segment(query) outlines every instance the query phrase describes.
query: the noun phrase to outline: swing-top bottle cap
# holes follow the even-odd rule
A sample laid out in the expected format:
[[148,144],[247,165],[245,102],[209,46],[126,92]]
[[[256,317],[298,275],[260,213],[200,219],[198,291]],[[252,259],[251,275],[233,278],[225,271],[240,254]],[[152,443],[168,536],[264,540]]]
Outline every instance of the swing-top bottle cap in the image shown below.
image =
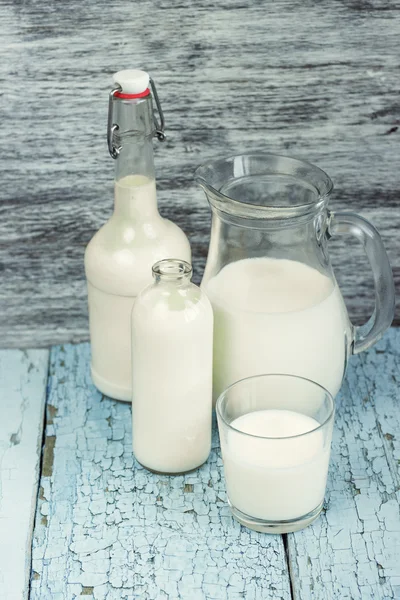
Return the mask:
[[132,95],[141,94],[147,90],[149,86],[149,82],[150,78],[149,74],[144,71],[136,69],[126,69],[118,72],[113,75],[113,82],[121,87],[121,93]]
[[[146,122],[145,132],[147,136],[156,134],[158,139],[163,142],[166,139],[164,131],[164,116],[154,81],[147,72],[136,69],[127,69],[119,71],[113,75],[114,88],[109,93],[108,115],[107,128],[107,140],[109,152],[112,158],[117,159],[120,149],[115,139],[116,132],[120,129],[118,122],[114,122],[114,100],[118,100],[117,107],[121,116],[121,111],[125,113],[125,118],[129,113],[132,125],[135,119],[139,122],[141,118],[140,131]],[[160,122],[152,108],[152,99],[154,99],[158,111]]]

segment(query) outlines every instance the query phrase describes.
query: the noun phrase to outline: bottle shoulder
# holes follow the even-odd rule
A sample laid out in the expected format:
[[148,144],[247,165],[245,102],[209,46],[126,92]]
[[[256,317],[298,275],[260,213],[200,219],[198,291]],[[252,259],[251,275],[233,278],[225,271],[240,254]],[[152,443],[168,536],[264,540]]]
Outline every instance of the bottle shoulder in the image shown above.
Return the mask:
[[153,327],[155,323],[164,323],[166,327],[173,327],[177,321],[186,322],[189,328],[191,323],[200,321],[206,321],[213,324],[213,312],[211,304],[207,296],[204,291],[194,284],[191,283],[183,288],[177,287],[173,284],[153,284],[144,289],[138,297],[135,303],[133,311],[133,320],[143,325],[148,321]]
[[85,270],[87,279],[96,287],[107,292],[124,295],[137,295],[147,285],[152,282],[152,273],[151,269],[154,263],[164,258],[179,258],[191,262],[191,254],[189,242],[183,231],[178,228],[171,222],[159,217],[160,223],[148,222],[144,223],[132,222],[111,217],[96,233],[90,241],[85,250]]
[[151,245],[165,239],[174,240],[185,242],[189,245],[187,237],[183,231],[178,225],[171,221],[158,215],[154,217],[143,220],[124,218],[113,214],[107,222],[103,224],[90,240],[87,246],[87,250],[91,251],[95,249],[113,251],[120,248],[130,248],[133,252],[136,248],[140,249],[144,246]]

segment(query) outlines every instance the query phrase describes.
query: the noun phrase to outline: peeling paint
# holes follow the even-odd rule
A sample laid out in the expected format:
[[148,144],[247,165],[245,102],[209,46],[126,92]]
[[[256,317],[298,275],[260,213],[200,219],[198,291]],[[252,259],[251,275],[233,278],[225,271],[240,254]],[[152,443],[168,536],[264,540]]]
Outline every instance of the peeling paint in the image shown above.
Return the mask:
[[42,469],[42,477],[51,477],[53,473],[54,450],[56,442],[56,436],[49,436],[45,438],[45,443],[43,452]]
[[[47,594],[66,599],[80,596],[84,588],[96,600],[159,600],[165,598],[184,600],[291,599],[290,582],[283,544],[279,536],[267,536],[246,530],[233,521],[228,508],[217,436],[214,428],[213,448],[209,461],[198,471],[184,476],[168,477],[150,473],[135,462],[132,455],[130,407],[101,397],[91,383],[89,372],[89,346],[65,346],[65,368],[58,363],[59,350],[53,350],[52,359],[57,371],[49,383],[50,402],[58,411],[58,417],[48,427],[57,444],[53,444],[52,479],[42,474],[40,498],[33,545],[33,569],[41,575],[39,580],[32,579],[30,600],[42,600]],[[392,376],[400,363],[400,331],[392,330],[379,344],[377,354],[374,350],[352,358],[338,404],[332,458],[326,502],[320,518],[309,528],[288,537],[291,583],[297,600],[344,600],[387,600],[398,597],[400,549],[396,541],[400,532],[399,506],[398,502],[400,447],[396,433],[400,428],[396,383]],[[46,516],[47,526],[40,519]]]
[[47,404],[47,424],[49,425],[54,423],[54,419],[57,415],[58,411],[58,409],[50,404]]
[[13,433],[10,437],[10,444],[14,446],[19,444],[21,440],[21,433],[19,432],[15,433]]
[[44,350],[0,350],[0,384],[1,406],[0,438],[0,600],[27,600],[31,573],[30,564],[33,527],[40,473],[40,461],[44,418],[49,351]]
[[[52,478],[48,466],[42,473],[43,499],[38,506],[33,545],[33,569],[40,574],[40,580],[31,582],[31,600],[43,600],[48,597],[67,599],[81,596],[83,588],[96,600],[159,600],[163,598],[195,600],[206,598],[224,600],[290,599],[289,577],[281,538],[248,532],[232,519],[226,500],[221,457],[214,423],[213,449],[207,463],[195,472],[182,476],[170,477],[150,473],[134,461],[132,453],[130,406],[102,398],[90,381],[89,345],[64,346],[65,368],[60,365],[60,349],[53,350],[51,358],[56,370],[54,377],[49,380],[49,403],[58,410],[57,419],[47,426],[51,434],[45,437],[46,447],[52,438]],[[115,430],[123,434],[119,441],[114,441]],[[47,525],[42,519],[46,515]]]
[[94,588],[91,586],[86,586],[82,587],[82,590],[80,595],[83,596],[88,595],[92,595],[93,593]]
[[[398,486],[400,479],[398,465],[400,446],[394,433],[400,430],[400,413],[398,407],[398,391],[392,376],[398,369],[400,362],[400,330],[391,329],[376,347],[351,359],[345,382],[337,401],[340,408],[336,411],[333,445],[325,512],[313,526],[288,537],[290,566],[297,599],[306,600],[312,597],[339,600],[346,597],[355,600],[388,600],[400,597],[400,524]],[[311,563],[306,570],[303,564],[303,558],[308,553]],[[370,401],[366,407],[364,400],[367,396]]]

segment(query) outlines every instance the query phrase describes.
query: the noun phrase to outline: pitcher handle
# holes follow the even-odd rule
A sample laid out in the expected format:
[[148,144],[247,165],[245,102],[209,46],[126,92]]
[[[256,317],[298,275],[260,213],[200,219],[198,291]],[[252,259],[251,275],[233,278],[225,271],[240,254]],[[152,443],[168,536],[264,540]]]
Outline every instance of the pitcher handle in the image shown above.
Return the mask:
[[380,235],[374,226],[367,220],[356,214],[348,212],[331,212],[327,232],[329,237],[338,234],[350,234],[354,236],[362,243],[372,269],[374,282],[375,296],[375,309],[369,320],[361,327],[354,326],[354,335],[352,347],[353,354],[357,354],[367,349],[377,342],[391,324],[394,316],[395,304],[395,297],[393,276],[389,260]]

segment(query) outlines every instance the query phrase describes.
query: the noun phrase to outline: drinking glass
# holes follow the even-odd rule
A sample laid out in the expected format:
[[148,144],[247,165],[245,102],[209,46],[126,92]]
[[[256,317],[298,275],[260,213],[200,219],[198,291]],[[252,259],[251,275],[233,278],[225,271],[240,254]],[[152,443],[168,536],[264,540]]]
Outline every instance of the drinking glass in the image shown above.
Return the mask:
[[291,375],[271,374],[250,377],[234,383],[221,394],[217,401],[216,407],[228,500],[233,515],[242,525],[260,532],[273,533],[294,532],[307,526],[317,518],[323,506],[329,462],[334,415],[334,399],[326,389],[311,380]]

